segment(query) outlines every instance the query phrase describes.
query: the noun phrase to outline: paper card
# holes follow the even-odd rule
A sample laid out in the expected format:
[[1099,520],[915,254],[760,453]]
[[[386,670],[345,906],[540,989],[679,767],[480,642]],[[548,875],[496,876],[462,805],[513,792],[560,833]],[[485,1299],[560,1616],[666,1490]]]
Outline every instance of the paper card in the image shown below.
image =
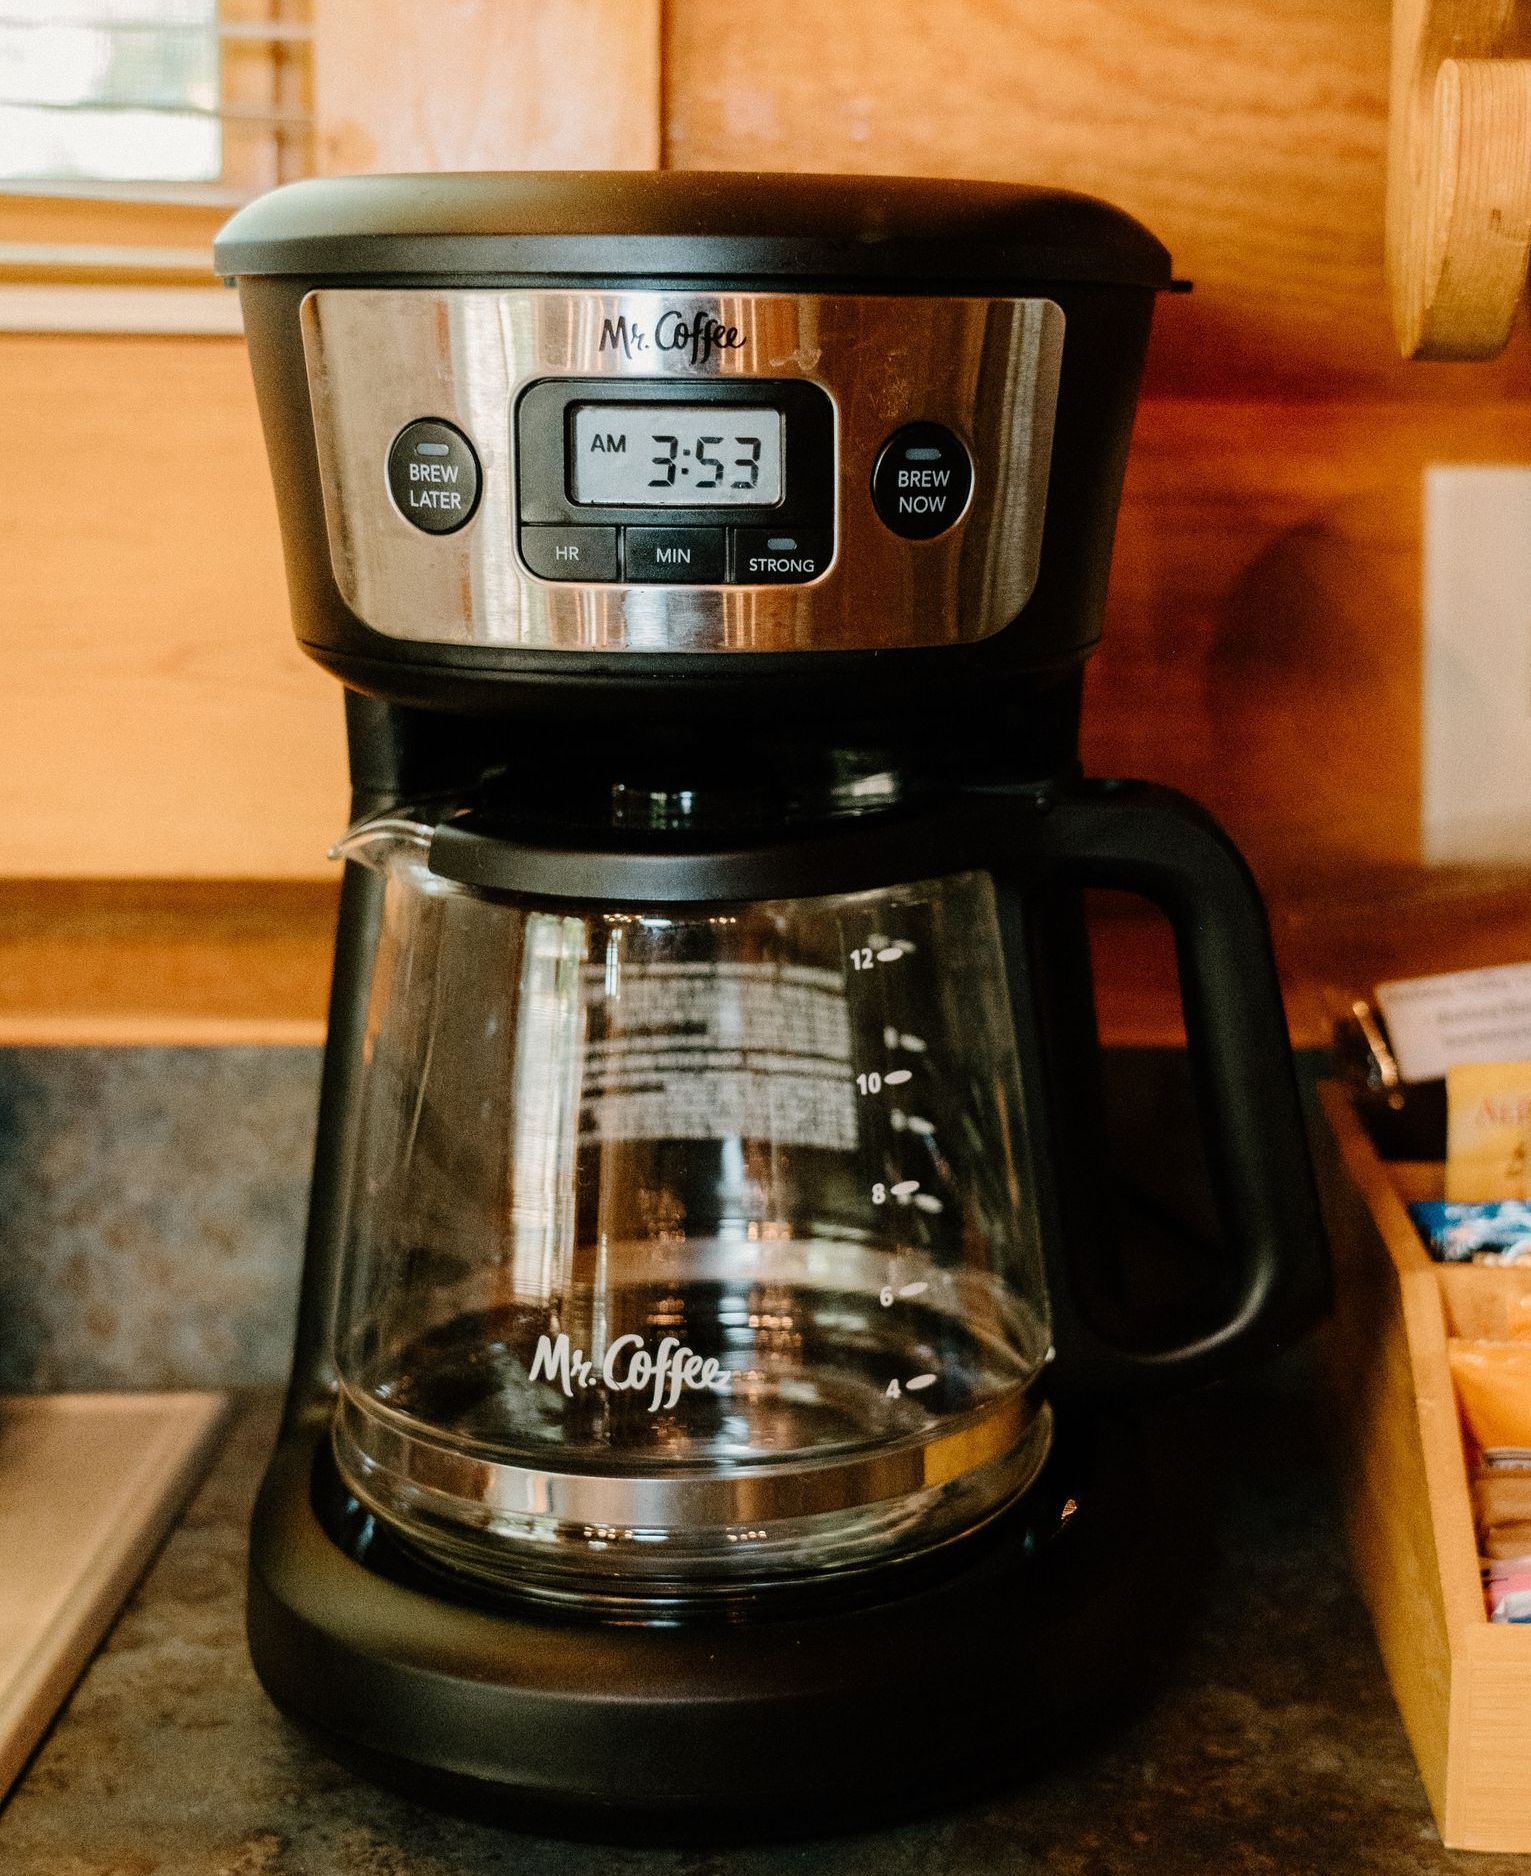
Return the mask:
[[1411,1083],[1441,1079],[1459,1063],[1518,1062],[1531,1057],[1531,963],[1443,974],[1379,985],[1376,994],[1402,1078]]
[[1528,1183],[1528,1161],[1531,1157],[1531,1061],[1514,1063],[1460,1064],[1449,1070],[1447,1077],[1448,1131],[1445,1193],[1450,1204],[1526,1199],[1531,1193]]

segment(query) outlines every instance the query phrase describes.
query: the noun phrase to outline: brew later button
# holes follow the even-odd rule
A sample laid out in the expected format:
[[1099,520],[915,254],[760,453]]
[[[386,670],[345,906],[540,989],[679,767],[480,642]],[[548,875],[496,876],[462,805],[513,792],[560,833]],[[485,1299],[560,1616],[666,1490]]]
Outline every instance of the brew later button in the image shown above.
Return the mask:
[[440,535],[455,532],[470,519],[478,503],[481,477],[478,459],[466,436],[453,426],[435,418],[412,421],[396,437],[387,456],[387,475],[392,498],[401,515],[420,531]]
[[908,540],[931,539],[949,529],[967,508],[973,480],[972,462],[964,445],[952,431],[934,422],[919,422],[905,426],[890,437],[879,454],[872,476],[872,499],[879,518],[894,533]]

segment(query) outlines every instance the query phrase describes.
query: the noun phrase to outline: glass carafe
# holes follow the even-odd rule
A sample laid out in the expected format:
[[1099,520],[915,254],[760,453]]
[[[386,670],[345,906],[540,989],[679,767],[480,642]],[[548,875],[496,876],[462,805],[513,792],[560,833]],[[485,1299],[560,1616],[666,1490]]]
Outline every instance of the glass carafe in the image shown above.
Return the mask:
[[354,831],[346,850],[386,873],[334,1354],[341,1384],[333,1447],[350,1489],[410,1543],[460,1570],[551,1598],[693,1597],[864,1566],[931,1547],[982,1524],[1027,1488],[1049,1449],[1049,1414],[1036,1385],[1051,1355],[1047,1304],[993,880],[978,870],[879,890],[752,903],[598,909],[469,887],[431,872],[428,828],[386,819]]

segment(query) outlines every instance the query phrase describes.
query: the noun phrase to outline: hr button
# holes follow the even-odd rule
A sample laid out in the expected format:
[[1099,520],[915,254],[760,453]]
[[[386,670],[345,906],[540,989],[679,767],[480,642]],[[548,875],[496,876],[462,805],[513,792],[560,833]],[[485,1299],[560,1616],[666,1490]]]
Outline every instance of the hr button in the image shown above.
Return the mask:
[[521,530],[521,554],[528,568],[541,579],[562,581],[615,581],[618,576],[616,529],[609,527],[581,526],[528,526]]

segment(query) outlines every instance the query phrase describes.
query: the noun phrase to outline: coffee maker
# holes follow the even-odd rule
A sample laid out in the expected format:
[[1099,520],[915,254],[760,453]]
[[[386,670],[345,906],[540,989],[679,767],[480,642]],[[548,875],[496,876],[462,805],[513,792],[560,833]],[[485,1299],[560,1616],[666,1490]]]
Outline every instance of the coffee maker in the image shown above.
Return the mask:
[[[397,176],[297,183],[242,209],[218,238],[217,267],[239,285],[301,645],[344,684],[352,799],[292,1394],[253,1524],[248,1635],[270,1694],[350,1761],[521,1816],[796,1820],[939,1795],[987,1764],[1016,1768],[1123,1646],[1120,1588],[1139,1571],[1132,1398],[1148,1387],[1215,1377],[1300,1333],[1324,1307],[1328,1269],[1265,917],[1244,863],[1204,811],[1164,788],[1079,775],[1081,670],[1099,634],[1117,503],[1154,298],[1173,283],[1166,250],[1130,217],[1084,196],[935,181],[674,174]],[[1206,1151],[1226,1240],[1217,1309],[1148,1335],[1120,1278],[1133,1261],[1101,1157],[1100,1061],[1083,906],[1095,886],[1140,894],[1172,924]]]

